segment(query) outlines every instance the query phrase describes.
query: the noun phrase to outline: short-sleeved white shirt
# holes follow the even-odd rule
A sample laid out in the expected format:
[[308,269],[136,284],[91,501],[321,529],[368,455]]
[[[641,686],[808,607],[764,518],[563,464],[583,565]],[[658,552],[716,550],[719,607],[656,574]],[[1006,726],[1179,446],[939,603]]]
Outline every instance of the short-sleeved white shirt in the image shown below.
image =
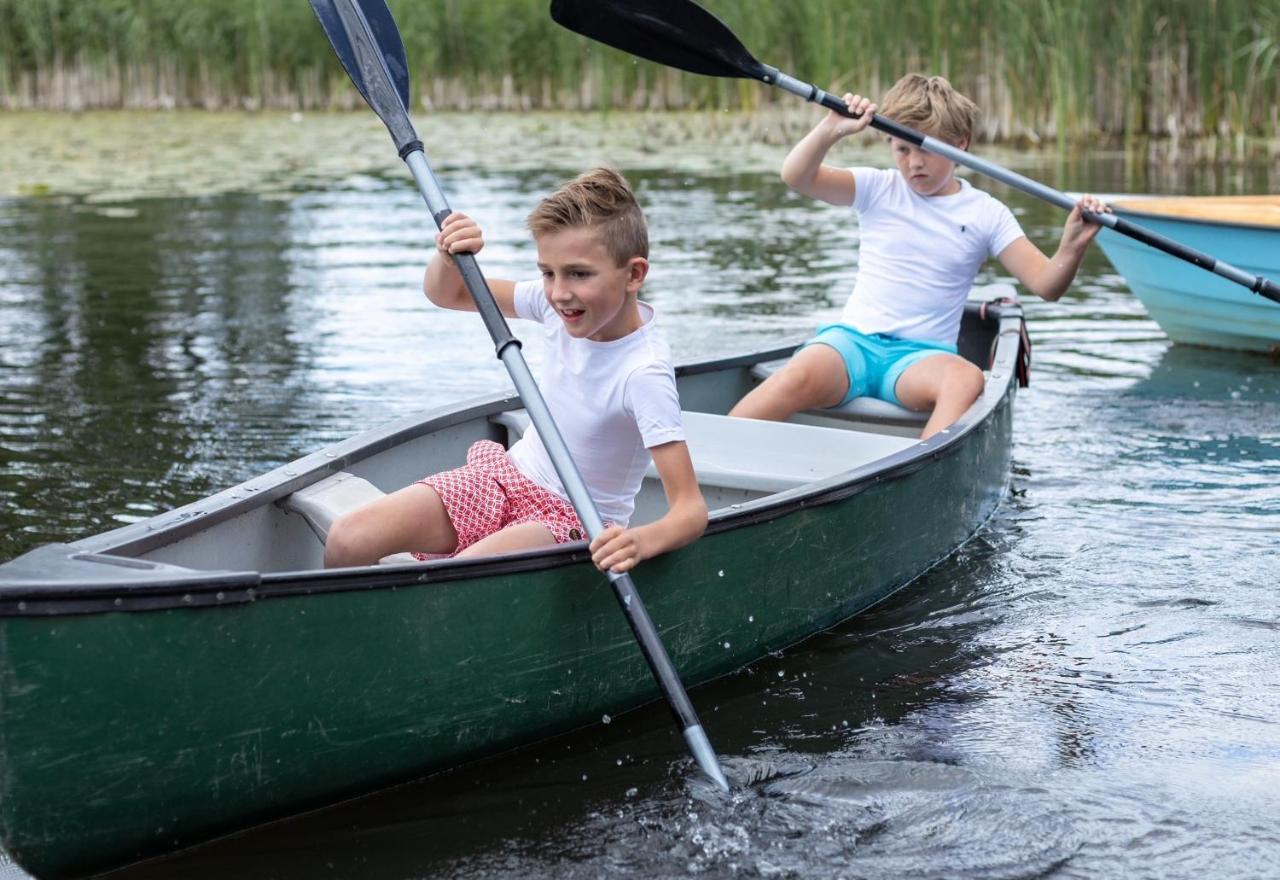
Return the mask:
[[[651,458],[649,447],[686,439],[669,347],[656,330],[656,311],[646,303],[638,303],[644,325],[621,339],[603,342],[571,337],[556,310],[547,302],[541,279],[516,283],[513,300],[517,316],[542,323],[547,341],[538,383],[550,411],[604,521],[626,526],[634,509],[634,501]],[[568,501],[568,496],[535,427],[531,426],[509,452],[519,471]]]
[[859,264],[855,286],[840,320],[865,334],[882,333],[905,339],[954,344],[958,336],[965,299],[981,265],[1024,234],[1012,212],[998,200],[958,177],[960,192],[946,196],[920,196],[897,169],[851,168],[855,181],[855,195],[851,208],[858,213],[860,228]]

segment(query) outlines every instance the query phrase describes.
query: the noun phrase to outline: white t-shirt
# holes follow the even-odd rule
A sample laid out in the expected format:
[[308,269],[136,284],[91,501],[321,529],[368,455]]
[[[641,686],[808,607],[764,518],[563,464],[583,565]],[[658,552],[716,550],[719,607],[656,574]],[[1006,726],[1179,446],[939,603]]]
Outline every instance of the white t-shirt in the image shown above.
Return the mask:
[[[558,314],[547,301],[541,279],[516,283],[513,300],[517,316],[542,322],[547,340],[538,385],[603,520],[625,527],[634,509],[634,499],[651,458],[647,448],[685,439],[670,350],[655,328],[656,314],[649,304],[639,303],[643,327],[618,340],[600,342],[569,336]],[[531,426],[509,452],[518,469],[532,480],[568,500],[568,496],[535,427]]]
[[840,321],[865,334],[881,333],[907,339],[953,344],[957,341],[965,300],[981,264],[1025,234],[1007,206],[958,177],[961,189],[953,195],[926,197],[915,193],[897,169],[851,168],[855,181],[855,195],[851,208],[858,213],[860,228],[859,266],[854,290],[845,307]]

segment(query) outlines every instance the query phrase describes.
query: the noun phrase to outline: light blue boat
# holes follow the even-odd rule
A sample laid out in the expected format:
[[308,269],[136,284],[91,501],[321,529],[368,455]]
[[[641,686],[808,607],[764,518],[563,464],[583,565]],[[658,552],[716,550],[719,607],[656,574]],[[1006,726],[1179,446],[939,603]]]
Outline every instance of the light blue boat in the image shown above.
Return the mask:
[[[1280,305],[1225,279],[1125,236],[1104,228],[1097,241],[1150,314],[1172,341],[1208,347],[1280,353]],[[1280,195],[1233,197],[1135,198],[1110,203],[1120,217],[1249,272],[1280,282]]]

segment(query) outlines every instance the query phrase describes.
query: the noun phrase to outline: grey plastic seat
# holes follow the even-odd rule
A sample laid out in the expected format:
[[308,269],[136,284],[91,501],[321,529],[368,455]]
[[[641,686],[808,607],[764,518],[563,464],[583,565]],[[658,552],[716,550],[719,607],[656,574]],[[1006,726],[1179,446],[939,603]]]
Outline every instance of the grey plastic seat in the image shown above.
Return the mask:
[[[844,405],[812,411],[823,415],[834,416],[853,420],[899,426],[923,428],[931,413],[927,411],[913,411],[879,399],[867,397],[858,397]],[[756,364],[751,371],[752,376],[762,382],[786,364],[788,359],[780,359]]]
[[[323,545],[334,522],[338,517],[386,494],[369,482],[348,472],[339,472],[293,493],[279,502],[284,509],[303,516]],[[381,559],[380,564],[414,562],[419,562],[411,553],[399,553]]]
[[[915,445],[919,440],[848,429],[734,418],[685,410],[682,414],[690,454],[700,484],[767,493],[779,492],[831,476],[871,462]],[[524,433],[529,423],[527,412],[523,409],[508,411],[493,417],[493,421],[508,428],[512,442]],[[659,477],[652,462],[645,476],[655,479]]]

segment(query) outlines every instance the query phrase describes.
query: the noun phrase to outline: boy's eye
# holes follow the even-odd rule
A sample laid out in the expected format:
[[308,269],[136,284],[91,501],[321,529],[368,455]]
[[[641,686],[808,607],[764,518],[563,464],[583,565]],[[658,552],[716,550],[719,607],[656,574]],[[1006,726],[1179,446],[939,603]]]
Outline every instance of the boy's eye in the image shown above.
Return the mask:
[[579,279],[588,277],[591,274],[586,270],[571,270],[569,274],[573,277]]

